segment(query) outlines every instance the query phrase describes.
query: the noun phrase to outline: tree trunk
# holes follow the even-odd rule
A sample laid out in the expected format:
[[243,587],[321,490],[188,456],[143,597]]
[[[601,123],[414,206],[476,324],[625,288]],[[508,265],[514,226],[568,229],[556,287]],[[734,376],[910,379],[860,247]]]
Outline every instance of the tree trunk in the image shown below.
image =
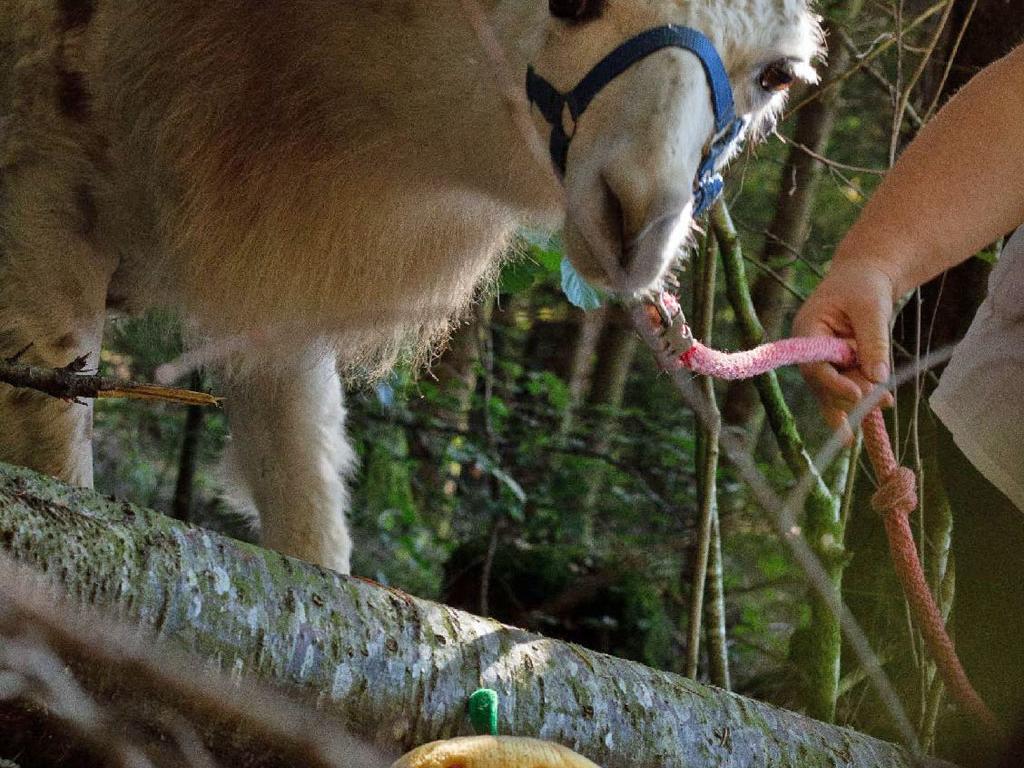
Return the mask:
[[12,557],[46,572],[70,595],[145,628],[237,678],[256,677],[303,698],[345,722],[352,733],[392,752],[466,732],[465,706],[468,695],[482,684],[496,689],[502,698],[500,731],[555,740],[574,747],[606,768],[680,766],[823,765],[908,767],[922,764],[896,746],[654,670],[551,640],[406,595],[361,579],[349,578],[134,507],[15,468],[0,466],[0,544]]
[[590,388],[594,370],[598,343],[606,325],[607,308],[601,308],[579,313],[579,321],[578,330],[574,346],[568,381],[570,396],[570,404],[563,416],[560,432],[564,435],[569,434],[573,428],[576,411],[581,405]]
[[[636,351],[637,339],[627,312],[618,304],[608,308],[605,326],[597,348],[597,357],[587,404],[593,410],[594,425],[591,433],[595,435],[593,449],[601,453],[608,453],[612,447],[612,437],[619,423],[614,413],[621,407],[629,374],[631,370]],[[583,542],[592,541],[594,507],[603,488],[605,475],[602,467],[595,467],[588,479],[584,501]]]
[[[204,407],[196,405],[189,405],[186,411],[179,462],[179,469],[172,504],[172,516],[184,522],[189,522],[191,518],[194,494],[194,480],[197,467],[205,417]],[[202,374],[197,372],[192,375],[191,388],[196,391],[202,390],[204,384]]]

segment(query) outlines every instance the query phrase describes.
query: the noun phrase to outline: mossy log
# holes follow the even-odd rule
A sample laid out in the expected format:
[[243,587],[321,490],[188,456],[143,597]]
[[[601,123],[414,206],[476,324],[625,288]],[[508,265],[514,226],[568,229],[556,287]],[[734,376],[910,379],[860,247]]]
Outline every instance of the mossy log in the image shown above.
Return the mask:
[[404,594],[358,578],[350,578],[197,528],[127,503],[114,501],[17,468],[0,465],[0,546],[14,558],[50,575],[68,595],[148,631],[238,678],[255,677],[283,689],[341,719],[356,734],[394,754],[430,740],[466,734],[465,700],[474,689],[484,685],[498,690],[502,704],[500,727],[502,733],[537,736],[570,746],[606,768],[652,768],[693,766],[898,767],[941,764],[918,760],[899,747],[647,667],[546,638]]

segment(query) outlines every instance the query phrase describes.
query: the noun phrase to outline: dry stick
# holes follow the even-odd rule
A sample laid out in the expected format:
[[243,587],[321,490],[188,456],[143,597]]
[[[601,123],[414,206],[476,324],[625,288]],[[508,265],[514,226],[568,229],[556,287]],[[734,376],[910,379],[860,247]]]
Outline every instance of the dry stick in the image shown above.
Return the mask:
[[206,393],[81,373],[85,361],[80,359],[63,368],[49,368],[18,362],[16,358],[0,359],[0,382],[19,388],[31,389],[65,401],[78,401],[82,399],[121,398],[168,402],[182,405],[215,406],[220,405],[221,399]]
[[[801,535],[791,511],[787,516],[787,508],[762,475],[739,441],[723,433],[721,443],[728,457],[752,488],[758,501],[774,517],[780,536],[790,547],[796,561],[830,610],[838,617],[841,628],[878,691],[884,705],[889,710],[904,741],[914,752],[921,752],[918,739],[895,690],[887,678],[862,629],[836,593],[823,566]],[[508,75],[508,66],[500,46],[495,50],[484,41],[498,43],[475,0],[461,0],[491,62],[495,76],[501,84],[513,82]],[[675,369],[671,374],[682,396],[705,425],[713,424],[713,416],[707,412],[706,404],[687,372]],[[661,354],[659,350],[660,340],[652,337],[648,316],[643,305],[636,305],[632,312],[634,325],[657,356]],[[528,119],[515,121],[524,134],[522,138],[534,146],[544,147]],[[945,4],[940,3],[916,19],[914,25],[922,22]],[[523,103],[521,99],[512,98],[510,104]],[[809,102],[813,95],[796,108]],[[848,74],[834,81],[842,81]]]

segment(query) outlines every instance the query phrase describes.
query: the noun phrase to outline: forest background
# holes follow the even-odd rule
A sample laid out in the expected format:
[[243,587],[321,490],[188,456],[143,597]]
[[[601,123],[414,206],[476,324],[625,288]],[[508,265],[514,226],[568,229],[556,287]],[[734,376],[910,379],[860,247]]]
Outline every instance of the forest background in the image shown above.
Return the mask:
[[[584,313],[565,298],[559,241],[524,232],[500,277],[428,372],[400,368],[386,381],[349,389],[349,427],[360,458],[354,486],[355,573],[416,594],[655,667],[696,676],[735,691],[898,741],[893,726],[852,655],[845,652],[839,685],[823,688],[814,657],[831,645],[841,652],[833,624],[816,620],[815,601],[774,526],[732,466],[707,461],[712,436],[702,429],[634,332],[625,310],[610,304]],[[827,26],[829,55],[821,86],[795,92],[774,137],[745,151],[730,169],[726,197],[733,218],[710,225],[677,275],[685,307],[723,349],[744,348],[756,332],[724,279],[708,282],[719,251],[743,260],[755,312],[770,339],[785,335],[793,312],[827,268],[832,251],[900,149],[946,97],[978,70],[1024,38],[1024,16],[1016,0],[852,0],[818,4]],[[97,489],[241,538],[255,541],[253,528],[226,503],[217,462],[228,438],[221,412],[106,400],[96,410]],[[908,707],[922,743],[933,747],[948,705],[894,582],[878,517],[867,506],[873,482],[855,446],[824,469],[822,479],[835,509],[829,567]],[[713,385],[727,436],[750,446],[761,474],[782,493],[802,468],[792,440],[797,433],[812,454],[828,437],[810,395],[795,370],[778,376],[795,422],[775,430],[753,385]],[[904,383],[893,418],[899,455],[922,477],[924,503],[916,521],[930,578],[947,611],[956,589],[948,539],[956,534],[934,462],[934,424],[926,402],[935,370]],[[983,294],[994,248],[911,296],[896,323],[897,367],[960,338]],[[173,321],[154,316],[110,323],[102,372],[152,381],[156,367],[181,353]],[[216,388],[216,383],[196,373],[193,388]]]

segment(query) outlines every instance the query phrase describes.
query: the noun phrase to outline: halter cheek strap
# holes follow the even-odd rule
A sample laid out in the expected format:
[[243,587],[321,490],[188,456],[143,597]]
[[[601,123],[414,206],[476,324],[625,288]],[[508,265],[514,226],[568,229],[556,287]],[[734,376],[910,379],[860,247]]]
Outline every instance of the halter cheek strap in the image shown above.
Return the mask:
[[[561,178],[565,176],[569,147],[579,119],[596,95],[612,81],[635,64],[653,53],[668,47],[681,48],[694,54],[701,63],[709,85],[714,116],[714,135],[702,158],[694,183],[694,216],[703,213],[721,193],[724,184],[716,169],[722,155],[740,138],[746,122],[735,114],[732,91],[725,68],[713,44],[705,35],[689,27],[666,25],[648,30],[626,41],[596,64],[577,86],[564,95],[530,66],[527,71],[526,90],[530,102],[536,106],[551,127],[549,150],[553,163]],[[571,122],[571,131],[566,131],[566,122]]]

